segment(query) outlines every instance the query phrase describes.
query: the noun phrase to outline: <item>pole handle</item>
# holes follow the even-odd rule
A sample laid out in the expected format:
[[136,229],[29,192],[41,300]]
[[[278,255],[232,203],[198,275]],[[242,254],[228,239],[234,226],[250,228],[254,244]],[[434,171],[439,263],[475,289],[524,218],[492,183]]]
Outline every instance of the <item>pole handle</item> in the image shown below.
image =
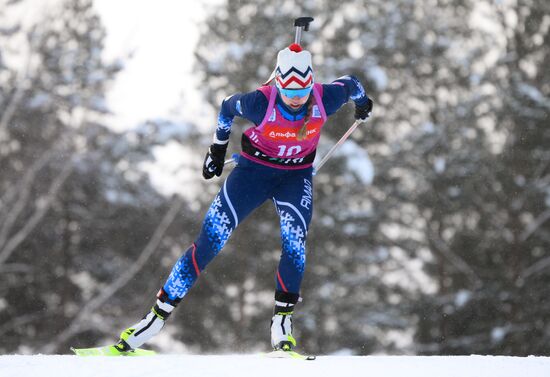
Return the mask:
[[230,159],[224,161],[224,166],[230,164],[234,163],[237,164],[239,159],[239,154],[237,153],[233,153]]

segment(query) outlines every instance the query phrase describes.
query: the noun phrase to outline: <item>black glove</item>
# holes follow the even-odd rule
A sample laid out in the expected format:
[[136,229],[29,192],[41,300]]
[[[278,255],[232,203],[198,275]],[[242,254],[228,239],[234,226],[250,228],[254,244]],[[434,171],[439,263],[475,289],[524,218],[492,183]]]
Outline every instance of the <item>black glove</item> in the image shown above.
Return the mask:
[[209,148],[204,161],[202,174],[205,179],[211,179],[215,175],[219,177],[222,173],[223,170],[225,157],[228,144],[212,144]]
[[367,98],[367,102],[365,104],[361,105],[355,105],[355,119],[358,120],[365,120],[369,117],[373,107],[373,101],[369,98]]

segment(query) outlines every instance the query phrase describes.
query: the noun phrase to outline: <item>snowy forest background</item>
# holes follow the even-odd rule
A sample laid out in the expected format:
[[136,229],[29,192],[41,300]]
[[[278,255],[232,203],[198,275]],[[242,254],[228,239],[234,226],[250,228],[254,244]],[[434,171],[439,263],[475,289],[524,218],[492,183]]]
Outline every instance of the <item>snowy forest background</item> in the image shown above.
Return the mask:
[[[308,263],[301,302],[295,317],[295,330],[301,349],[316,353],[455,354],[550,355],[550,2],[543,0],[375,0],[305,1],[229,0],[211,9],[196,52],[196,71],[203,83],[196,91],[215,112],[224,97],[237,91],[252,91],[270,75],[278,51],[293,41],[292,19],[306,15],[316,18],[303,43],[313,54],[317,81],[328,82],[347,73],[360,77],[375,102],[374,115],[314,179],[315,213],[308,242]],[[108,61],[101,57],[106,33],[91,0],[65,0],[29,28],[10,16],[10,9],[28,0],[1,0],[0,5],[0,353],[68,353],[68,347],[114,343],[120,331],[145,314],[174,262],[193,240],[221,180],[204,181],[199,170],[215,124],[215,117],[182,123],[157,118],[118,133],[103,122],[109,109],[105,101],[105,90],[124,67],[124,60]],[[186,297],[152,347],[165,352],[249,352],[268,349],[275,271],[279,253],[279,225],[269,202],[238,228],[229,243]],[[152,184],[146,168],[154,165],[155,151],[176,143],[189,152],[181,157],[180,170],[189,172],[189,195],[164,195]],[[328,122],[319,149],[325,152],[353,122],[353,107],[350,103]],[[231,143],[232,152],[238,151],[240,132],[246,123],[236,122]],[[373,163],[374,178],[365,169]]]

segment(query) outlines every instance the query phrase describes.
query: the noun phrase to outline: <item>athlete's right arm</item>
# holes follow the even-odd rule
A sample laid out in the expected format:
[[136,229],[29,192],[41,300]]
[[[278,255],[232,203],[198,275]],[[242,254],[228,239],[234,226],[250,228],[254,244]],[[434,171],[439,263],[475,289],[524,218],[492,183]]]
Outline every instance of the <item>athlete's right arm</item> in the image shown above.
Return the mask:
[[267,99],[261,91],[257,90],[256,91],[244,94],[238,93],[226,98],[222,103],[220,112],[218,116],[218,122],[212,143],[205,157],[203,165],[203,177],[210,180],[214,175],[220,176],[223,170],[225,157],[228,145],[229,137],[233,120],[236,115],[247,119],[257,125],[261,123],[265,115],[267,109],[268,103]]
[[246,119],[257,125],[261,124],[268,106],[268,100],[261,91],[257,90],[249,93],[238,93],[228,97],[222,102],[221,108],[218,117],[218,122],[214,138],[214,143],[221,144],[225,144],[228,142],[232,124],[234,117],[238,116]]

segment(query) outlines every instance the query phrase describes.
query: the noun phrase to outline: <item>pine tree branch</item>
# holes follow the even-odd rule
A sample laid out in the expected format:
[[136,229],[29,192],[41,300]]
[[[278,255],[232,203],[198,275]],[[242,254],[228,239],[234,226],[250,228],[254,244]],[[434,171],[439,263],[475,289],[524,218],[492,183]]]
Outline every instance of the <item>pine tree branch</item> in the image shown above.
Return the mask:
[[430,241],[432,246],[445,258],[454,265],[456,269],[461,272],[468,276],[474,286],[475,289],[479,289],[483,286],[483,282],[473,269],[459,256],[450,249],[444,241],[439,238],[433,231],[428,230],[427,235]]
[[526,268],[517,280],[519,282],[521,282],[533,275],[545,270],[549,267],[550,267],[550,257],[546,257],[538,261],[527,268]]
[[529,224],[525,230],[523,231],[519,237],[520,242],[524,242],[542,226],[546,221],[550,219],[550,209],[548,209],[545,211],[536,218],[533,222],[529,223]]
[[12,203],[17,195],[19,195],[17,200],[8,213],[4,210],[5,205],[0,206],[0,221],[4,219],[2,226],[0,229],[0,250],[5,244],[8,236],[17,219],[27,204],[28,203],[33,183],[39,171],[50,161],[54,154],[56,148],[52,148],[45,151],[38,159],[34,161],[32,165],[26,172],[24,176],[18,184],[14,185],[7,191],[2,199],[2,203]]
[[70,158],[64,165],[59,175],[55,178],[50,187],[47,194],[37,202],[37,207],[35,211],[23,228],[12,237],[8,241],[0,252],[0,264],[4,263],[9,258],[13,252],[28,236],[41,221],[48,211],[61,188],[74,169],[73,161]]

